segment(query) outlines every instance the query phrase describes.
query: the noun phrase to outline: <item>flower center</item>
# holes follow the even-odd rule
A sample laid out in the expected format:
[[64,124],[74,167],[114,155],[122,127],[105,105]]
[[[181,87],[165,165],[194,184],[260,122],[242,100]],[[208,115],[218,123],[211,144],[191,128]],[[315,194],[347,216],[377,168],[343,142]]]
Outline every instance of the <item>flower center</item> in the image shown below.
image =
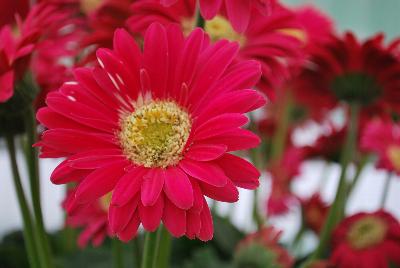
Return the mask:
[[363,73],[353,72],[351,73],[346,73],[339,76],[334,79],[331,86],[332,91],[335,93],[338,99],[349,102],[356,102],[365,105],[371,104],[380,96],[382,92],[381,88],[374,77]]
[[112,196],[112,192],[110,192],[106,194],[100,198],[99,203],[101,208],[106,212],[108,212],[111,201]]
[[164,167],[175,165],[181,160],[183,151],[189,136],[191,128],[191,119],[188,113],[178,106],[175,102],[169,101],[153,101],[138,108],[132,113],[122,118],[121,123],[121,130],[119,134],[119,139],[124,152],[127,157],[136,164],[148,167]]
[[245,37],[235,31],[228,20],[223,17],[219,15],[217,15],[211,20],[206,21],[204,29],[209,35],[213,43],[222,39],[226,39],[230,41],[237,41],[242,46],[245,42]]
[[96,9],[101,5],[104,0],[80,0],[80,7],[82,12],[87,15],[94,11]]
[[390,160],[392,165],[396,170],[400,170],[400,146],[391,146],[387,149],[387,153],[389,160]]
[[385,223],[380,219],[376,217],[368,216],[356,222],[351,226],[347,235],[347,239],[353,248],[358,249],[365,249],[373,246],[378,244],[383,241],[386,235],[387,227]]

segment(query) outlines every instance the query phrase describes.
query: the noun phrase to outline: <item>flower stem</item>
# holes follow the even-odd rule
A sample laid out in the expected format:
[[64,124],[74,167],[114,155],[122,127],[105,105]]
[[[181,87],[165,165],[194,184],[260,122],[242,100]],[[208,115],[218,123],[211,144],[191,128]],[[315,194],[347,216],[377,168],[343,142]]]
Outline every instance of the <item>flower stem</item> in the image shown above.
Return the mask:
[[157,255],[155,254],[157,247],[157,236],[158,238],[157,232],[147,232],[145,236],[144,249],[142,259],[141,268],[153,268],[154,258]]
[[390,188],[390,186],[393,176],[393,175],[390,171],[387,176],[384,183],[384,188],[383,190],[381,199],[380,204],[380,208],[383,209],[384,209],[385,205],[387,201]]
[[14,185],[16,192],[23,220],[25,244],[28,256],[30,267],[35,268],[41,268],[37,253],[37,249],[35,245],[35,240],[33,232],[33,226],[31,214],[24,192],[22,185],[17,163],[16,157],[14,137],[8,135],[6,136],[7,146],[11,163],[11,167],[13,175]]
[[354,156],[356,149],[356,145],[358,125],[359,105],[353,102],[350,107],[350,121],[348,125],[348,130],[346,140],[342,151],[341,160],[341,164],[342,168],[336,195],[328,214],[327,219],[325,223],[321,232],[319,244],[316,249],[314,253],[311,257],[311,260],[314,260],[322,258],[325,252],[330,241],[332,231],[337,224],[344,216],[344,211],[347,197],[348,189],[346,180],[346,176],[348,167]]
[[27,136],[27,141],[26,145],[25,154],[28,169],[30,184],[30,189],[32,202],[35,221],[35,233],[37,237],[38,249],[39,253],[43,256],[43,267],[53,267],[51,256],[51,252],[50,248],[49,243],[45,229],[43,218],[40,197],[40,182],[39,171],[38,154],[37,149],[31,146],[36,142],[37,138],[36,121],[33,109],[31,106],[27,111],[25,117],[25,124]]
[[141,249],[139,241],[139,237],[136,237],[136,238],[132,240],[132,247],[133,253],[132,251],[133,263],[136,265],[133,267],[140,267],[141,259]]
[[165,268],[169,267],[169,263],[171,247],[171,237],[168,232],[164,226],[160,226],[159,231],[158,229],[157,245],[156,252],[153,265],[154,268]]
[[286,93],[286,100],[282,105],[278,120],[279,124],[277,129],[273,137],[273,141],[271,151],[271,160],[273,161],[277,161],[281,160],[282,157],[285,149],[290,120],[290,114],[292,103],[289,93]]
[[124,267],[123,250],[123,246],[121,242],[118,239],[114,238],[113,240],[112,238],[112,243],[113,261],[113,267],[116,268],[122,268]]
[[200,7],[198,3],[196,14],[196,25],[195,23],[196,27],[198,27],[204,29],[205,25],[205,21],[201,14],[200,9]]

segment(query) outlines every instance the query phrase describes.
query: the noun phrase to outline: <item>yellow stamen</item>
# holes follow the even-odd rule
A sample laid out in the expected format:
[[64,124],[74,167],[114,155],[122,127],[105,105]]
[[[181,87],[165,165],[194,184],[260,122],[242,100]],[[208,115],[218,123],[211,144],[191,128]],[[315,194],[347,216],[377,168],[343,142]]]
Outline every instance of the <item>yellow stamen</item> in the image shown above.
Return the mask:
[[181,160],[183,151],[189,136],[191,128],[191,119],[188,113],[185,111],[174,102],[170,101],[154,101],[137,108],[132,114],[122,117],[121,124],[121,130],[119,134],[119,139],[124,152],[127,157],[136,164],[148,167],[160,167],[164,168],[168,166],[175,165]]
[[100,206],[103,210],[107,212],[109,208],[111,201],[112,196],[112,192],[110,192],[100,198]]
[[400,171],[400,146],[390,146],[387,150],[387,154],[390,161],[394,168],[398,171]]
[[230,41],[235,41],[239,42],[239,43],[242,47],[246,41],[244,36],[236,32],[228,20],[222,16],[218,15],[211,20],[206,21],[204,29],[209,34],[212,41],[214,42],[218,41],[222,39],[226,39]]
[[307,39],[307,35],[305,31],[300,29],[292,28],[288,28],[284,29],[281,29],[277,31],[279,32],[286,35],[291,36],[295,38],[304,43],[306,43]]
[[94,11],[95,10],[102,4],[103,0],[80,0],[80,7],[82,12],[87,15]]
[[355,249],[365,249],[373,246],[378,244],[383,241],[386,235],[387,229],[387,225],[379,218],[371,216],[363,218],[356,222],[351,226],[347,235],[347,239],[352,247]]

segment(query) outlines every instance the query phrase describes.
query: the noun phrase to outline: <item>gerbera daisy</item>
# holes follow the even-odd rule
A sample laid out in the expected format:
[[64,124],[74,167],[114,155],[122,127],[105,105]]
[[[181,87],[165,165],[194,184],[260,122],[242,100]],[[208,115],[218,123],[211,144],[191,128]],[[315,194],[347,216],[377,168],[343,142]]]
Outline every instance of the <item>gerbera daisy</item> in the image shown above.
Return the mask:
[[[303,57],[303,49],[304,42],[300,34],[303,30],[302,26],[297,19],[296,14],[281,6],[275,8],[271,15],[266,17],[253,9],[247,30],[241,33],[234,29],[224,13],[220,13],[211,20],[205,21],[204,29],[209,35],[213,42],[224,39],[240,42],[240,51],[237,58],[239,60],[247,59],[258,60],[261,64],[263,74],[258,87],[272,99],[274,96],[275,89],[280,87],[284,81],[291,77],[291,70],[288,66],[297,65]],[[132,16],[127,22],[129,29],[136,34],[142,35],[150,24],[154,22],[158,22],[165,25],[172,23],[176,23],[180,25],[185,33],[189,33],[195,27],[195,0],[182,0],[173,5],[166,7],[161,6],[158,0],[144,0],[136,2],[132,6]]]
[[[236,31],[241,32],[245,31],[249,23],[253,9],[256,8],[264,15],[269,13],[273,8],[276,4],[277,0],[217,0],[213,1],[205,0],[199,0],[200,10],[202,15],[205,19],[209,20],[213,18],[219,13],[223,10],[227,15],[233,27]],[[179,0],[160,0],[161,3],[166,6],[170,6],[176,3]]]
[[338,37],[332,36],[330,41],[321,46],[315,46],[310,49],[311,52],[310,61],[304,68],[295,83],[298,92],[315,100],[313,105],[322,109],[335,105],[339,102],[354,103],[360,104],[365,112],[370,116],[375,115],[386,114],[400,109],[400,60],[394,56],[390,48],[383,43],[384,39],[382,35],[377,35],[363,42],[358,41],[352,33],[346,33],[344,37]]
[[275,229],[274,227],[270,226],[271,227],[266,227],[254,233],[249,235],[243,240],[239,244],[235,253],[234,260],[234,268],[247,267],[274,267],[291,268],[294,264],[294,260],[287,250],[280,245],[279,244],[279,240],[282,232]]
[[0,28],[5,25],[16,23],[15,22],[16,15],[17,16],[24,18],[27,14],[29,10],[29,0],[12,0],[14,1],[6,0],[0,0],[0,8],[1,6],[0,15]]
[[335,266],[343,268],[350,268],[357,267],[361,268],[390,267],[398,267],[400,264],[400,224],[392,215],[384,211],[378,211],[373,213],[359,213],[347,218],[341,222],[334,232],[333,237],[333,249],[330,260]]
[[306,199],[301,199],[301,207],[303,216],[303,220],[306,226],[313,231],[318,234],[321,230],[325,222],[330,206],[325,203],[322,199],[320,193],[315,193],[310,197]]
[[74,199],[78,203],[89,203],[112,191],[109,219],[112,231],[122,240],[126,241],[134,237],[141,222],[148,231],[154,231],[162,220],[167,229],[176,237],[184,235],[203,240],[211,240],[213,233],[211,215],[204,195],[219,201],[234,202],[238,200],[238,187],[253,189],[258,186],[259,173],[253,165],[229,152],[256,147],[261,140],[251,132],[241,128],[248,120],[243,114],[262,106],[265,102],[264,98],[254,90],[250,89],[260,75],[260,66],[254,61],[233,62],[238,50],[238,44],[221,41],[211,45],[202,30],[198,29],[185,38],[179,28],[172,25],[166,28],[157,23],[150,26],[144,38],[144,48],[142,52],[131,36],[124,30],[115,31],[114,50],[99,49],[96,54],[101,67],[76,69],[76,82],[65,83],[58,92],[50,93],[47,98],[48,107],[40,109],[36,117],[50,130],[45,131],[40,142],[42,157],[68,157],[54,171],[51,177],[52,182],[58,184],[79,181]]
[[91,240],[93,246],[100,246],[106,237],[111,235],[111,231],[108,222],[108,210],[110,202],[111,194],[108,194],[90,203],[82,205],[79,205],[74,202],[76,189],[70,189],[62,205],[65,210],[67,210],[66,225],[75,228],[83,228],[83,230],[80,234],[77,241],[79,247],[85,248]]
[[400,174],[400,127],[398,124],[391,122],[386,122],[379,120],[372,120],[366,127],[362,134],[361,144],[361,148],[366,151],[375,153],[378,157],[378,161],[377,166],[386,170]]

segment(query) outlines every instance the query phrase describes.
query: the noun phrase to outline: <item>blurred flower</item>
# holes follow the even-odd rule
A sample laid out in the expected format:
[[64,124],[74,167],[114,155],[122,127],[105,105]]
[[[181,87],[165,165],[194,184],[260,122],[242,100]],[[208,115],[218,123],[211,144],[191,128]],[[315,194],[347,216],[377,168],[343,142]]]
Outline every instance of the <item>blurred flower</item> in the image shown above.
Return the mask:
[[287,250],[278,244],[281,232],[270,226],[262,229],[255,233],[249,235],[243,240],[239,244],[235,253],[234,260],[234,268],[241,268],[252,267],[257,268],[271,267],[290,268],[294,266],[294,259],[290,255]]
[[[243,114],[261,106],[266,102],[262,96],[251,88],[259,76],[259,65],[254,61],[232,62],[238,50],[238,44],[221,41],[211,45],[202,30],[196,30],[186,39],[178,27],[172,26],[165,28],[158,23],[151,25],[145,36],[143,53],[130,35],[124,30],[115,31],[114,50],[99,49],[96,54],[101,67],[76,69],[75,74],[77,82],[67,82],[56,92],[49,93],[46,102],[48,107],[40,109],[36,118],[50,130],[45,131],[40,142],[42,157],[68,157],[54,171],[51,177],[52,183],[61,184],[80,180],[75,196],[75,201],[82,204],[92,202],[113,190],[109,214],[110,228],[124,242],[135,236],[140,222],[148,231],[154,231],[162,220],[167,229],[176,237],[184,235],[203,240],[211,240],[213,233],[211,214],[203,195],[220,201],[233,202],[238,200],[238,187],[253,189],[258,186],[259,172],[252,164],[228,152],[252,148],[259,144],[259,138],[249,131],[241,128],[248,120]],[[238,84],[237,77],[245,77]]]
[[[263,74],[258,87],[272,99],[275,95],[275,89],[280,87],[282,83],[291,76],[291,71],[290,66],[299,64],[299,61],[303,59],[303,49],[304,42],[301,37],[302,27],[295,14],[283,6],[277,6],[269,16],[264,16],[258,12],[253,10],[247,29],[242,33],[235,30],[227,19],[224,13],[220,13],[211,20],[206,21],[204,28],[213,42],[223,39],[240,42],[240,51],[238,55],[238,60],[247,59],[257,60],[261,63]],[[160,5],[158,0],[145,0],[136,2],[132,6],[132,16],[127,22],[129,29],[136,34],[143,34],[149,24],[155,21],[159,22],[165,25],[172,23],[179,23],[185,33],[190,33],[195,26],[195,0],[184,0],[168,7],[164,7]]]
[[301,199],[301,205],[303,217],[306,226],[312,230],[317,234],[319,234],[325,222],[330,206],[325,203],[322,199],[320,194],[317,193],[306,199]]
[[398,124],[391,122],[386,122],[379,120],[372,120],[366,127],[363,133],[361,141],[361,148],[366,151],[376,153],[378,156],[378,160],[377,167],[385,169],[400,174],[400,127]]
[[67,210],[66,225],[75,228],[83,228],[83,230],[80,234],[78,240],[78,245],[82,248],[86,247],[91,239],[93,246],[100,246],[106,237],[111,235],[108,222],[108,212],[111,195],[111,193],[107,194],[101,198],[87,204],[79,205],[74,202],[76,189],[70,189],[63,203],[63,208]]
[[272,216],[278,216],[287,213],[289,210],[291,205],[297,201],[297,197],[293,193],[291,190],[291,184],[295,176],[299,174],[301,165],[303,161],[304,157],[304,152],[302,148],[290,147],[285,150],[283,157],[279,160],[272,162],[269,167],[268,170],[271,176],[271,191],[270,195],[267,200],[266,207],[266,211],[267,215]]
[[341,222],[334,232],[333,237],[333,246],[331,258],[331,262],[336,266],[346,268],[357,267],[361,268],[384,267],[390,268],[392,264],[396,267],[400,265],[400,224],[392,215],[384,211],[378,211],[373,213],[359,213],[345,219]]
[[[277,0],[214,0],[216,1],[199,0],[200,10],[202,15],[206,20],[210,20],[214,18],[219,13],[226,13],[229,20],[233,27],[236,31],[241,32],[245,31],[251,19],[252,12],[255,8],[264,15],[268,15],[277,3]],[[160,0],[161,3],[166,6],[170,6],[177,3],[179,0]]]
[[383,35],[377,35],[364,42],[358,41],[352,33],[346,33],[344,37],[338,37],[332,36],[330,41],[321,45],[311,46],[310,51],[311,55],[308,63],[301,72],[294,85],[299,93],[313,100],[313,106],[323,109],[333,107],[340,102],[357,103],[363,105],[363,111],[367,112],[369,116],[385,114],[389,114],[394,111],[399,111],[400,105],[400,60],[394,56],[389,46],[383,44],[384,39]]
[[15,23],[15,19],[16,17],[25,18],[28,13],[29,9],[29,0],[0,0],[0,8],[1,6],[0,15],[0,28],[6,25],[11,25]]

